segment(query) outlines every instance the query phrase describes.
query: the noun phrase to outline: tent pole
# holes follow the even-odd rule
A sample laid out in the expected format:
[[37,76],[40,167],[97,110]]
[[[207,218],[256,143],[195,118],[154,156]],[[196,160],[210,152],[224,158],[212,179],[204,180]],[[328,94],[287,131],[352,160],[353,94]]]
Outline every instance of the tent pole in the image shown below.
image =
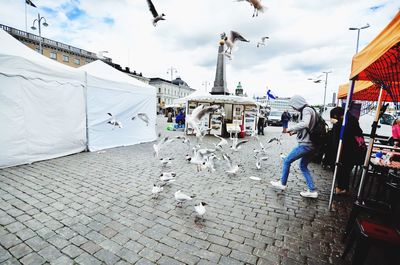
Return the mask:
[[328,207],[329,210],[332,210],[332,206],[333,194],[337,175],[338,171],[338,167],[340,163],[340,159],[343,145],[343,136],[345,127],[347,123],[347,115],[352,98],[353,93],[355,85],[355,81],[354,80],[350,80],[349,89],[347,95],[345,110],[344,114],[344,118],[342,121],[340,136],[340,138],[338,146],[337,157],[336,157],[334,173],[332,182],[330,195]]
[[362,175],[361,178],[358,192],[357,197],[358,200],[360,196],[362,191],[364,180],[367,173],[368,168],[373,147],[376,134],[376,131],[380,113],[382,101],[383,88],[381,87],[379,95],[377,107],[375,115],[375,119],[372,126],[371,132],[370,139],[363,167]]
[[85,70],[85,85],[84,89],[85,103],[85,110],[86,128],[86,150],[84,151],[89,151],[89,136],[88,129],[89,131],[88,118],[88,96],[87,92],[88,88],[87,83],[87,73]]

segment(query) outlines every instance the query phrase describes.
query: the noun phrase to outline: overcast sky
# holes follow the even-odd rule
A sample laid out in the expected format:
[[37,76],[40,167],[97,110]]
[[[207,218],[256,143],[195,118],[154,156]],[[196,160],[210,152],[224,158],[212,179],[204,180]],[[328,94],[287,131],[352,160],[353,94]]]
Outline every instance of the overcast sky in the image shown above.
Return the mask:
[[[339,84],[347,82],[350,72],[351,59],[355,52],[356,47],[357,31],[348,31],[348,27],[358,27],[369,23],[371,27],[361,31],[360,42],[360,50],[372,40],[390,21],[400,8],[399,2],[394,0],[262,0],[262,4],[269,8],[257,17],[252,18],[253,8],[246,2],[237,2],[233,0],[152,0],[157,10],[166,14],[166,21],[161,21],[157,27],[153,27],[146,0],[32,0],[38,8],[28,7],[28,32],[39,34],[29,29],[38,12],[47,19],[49,27],[42,29],[42,36],[94,52],[105,50],[110,51],[107,55],[123,67],[128,66],[147,77],[158,77],[170,79],[167,69],[172,66],[179,72],[174,75],[179,76],[195,89],[204,90],[203,82],[209,82],[208,91],[212,86],[214,79],[219,37],[222,32],[228,33],[232,30],[240,32],[250,43],[238,42],[232,61],[227,60],[226,76],[229,90],[233,92],[239,80],[248,96],[261,96],[266,94],[267,87],[280,97],[302,94],[311,103],[323,103],[324,82],[316,84],[306,79],[317,77],[324,71],[332,71],[328,79],[327,102],[331,101],[333,92],[337,90]],[[20,29],[25,30],[25,0],[1,0],[0,23]],[[257,48],[256,44],[262,36],[270,36],[265,47]]]

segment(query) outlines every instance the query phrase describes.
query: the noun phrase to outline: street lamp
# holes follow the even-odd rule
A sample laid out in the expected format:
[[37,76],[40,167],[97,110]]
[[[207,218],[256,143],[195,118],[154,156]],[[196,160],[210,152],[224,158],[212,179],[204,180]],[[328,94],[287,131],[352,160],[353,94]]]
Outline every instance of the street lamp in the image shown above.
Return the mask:
[[370,27],[369,23],[368,23],[364,26],[356,28],[358,27],[350,27],[349,30],[357,30],[357,39],[356,54],[358,53],[359,44],[359,40],[360,32],[362,29],[366,29],[366,28]]
[[[328,74],[333,72],[331,71],[325,71],[321,73],[325,74],[325,83],[324,93],[323,106],[323,110],[322,112],[326,111],[325,110],[326,97],[326,93],[328,78]],[[315,83],[320,83],[324,80],[320,78],[324,75],[321,75],[315,78],[308,78],[308,80],[310,80],[314,82]]]
[[[40,16],[39,12],[38,14],[38,18],[33,21],[33,24],[31,28],[32,30],[36,30],[35,23],[36,22],[38,23],[39,39],[39,51],[42,55],[43,53],[42,41],[41,32],[41,25],[45,26],[46,28],[48,25],[48,24],[45,18]],[[42,24],[42,20],[43,18],[44,22]]]
[[170,74],[171,76],[171,82],[173,79],[173,73],[177,73],[177,69],[172,66],[171,67],[167,69],[167,74]]
[[205,92],[207,92],[207,86],[210,85],[211,85],[211,83],[207,81],[204,81],[202,84],[202,86],[206,87],[205,88]]

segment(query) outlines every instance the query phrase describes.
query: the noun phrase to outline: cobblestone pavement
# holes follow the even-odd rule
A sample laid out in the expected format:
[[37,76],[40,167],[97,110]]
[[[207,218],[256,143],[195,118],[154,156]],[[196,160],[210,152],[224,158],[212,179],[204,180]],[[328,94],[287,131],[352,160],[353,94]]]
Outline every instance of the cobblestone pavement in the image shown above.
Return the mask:
[[[157,200],[151,198],[151,185],[157,181],[161,170],[159,163],[152,155],[152,143],[110,149],[103,153],[82,153],[60,158],[0,170],[0,264],[7,264],[142,264],[342,264],[338,256],[344,247],[339,239],[348,213],[343,205],[338,206],[340,211],[332,212],[327,211],[331,174],[315,164],[310,165],[320,195],[317,200],[301,198],[299,192],[307,186],[296,164],[289,177],[288,187],[284,193],[273,190],[268,181],[279,177],[281,169],[280,153],[287,153],[295,143],[294,137],[284,136],[282,145],[273,144],[268,151],[270,159],[263,164],[261,170],[256,170],[252,150],[259,144],[254,140],[243,146],[243,151],[229,155],[242,166],[239,176],[231,177],[224,173],[225,163],[218,160],[216,173],[197,172],[195,166],[187,163],[183,158],[188,152],[187,146],[179,142],[172,143],[161,152],[163,157],[174,156],[172,167],[168,169],[177,172],[177,181],[166,187]],[[194,223],[193,205],[200,200],[208,203],[205,220],[198,224]],[[183,208],[176,208],[173,193],[179,189],[196,197],[193,202],[186,203]],[[279,135],[280,127],[267,127],[263,141]],[[160,119],[158,128],[163,135],[177,135],[182,133],[165,131],[165,122]],[[214,137],[204,137],[203,146],[208,146],[217,141]],[[249,176],[261,177],[261,181],[250,180]]]

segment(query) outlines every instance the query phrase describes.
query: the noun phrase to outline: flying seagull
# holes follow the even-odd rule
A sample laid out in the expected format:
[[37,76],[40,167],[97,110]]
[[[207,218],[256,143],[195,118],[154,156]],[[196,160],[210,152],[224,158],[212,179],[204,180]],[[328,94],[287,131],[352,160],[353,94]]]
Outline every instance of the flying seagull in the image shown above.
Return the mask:
[[132,120],[135,120],[136,118],[137,117],[142,120],[142,121],[146,123],[146,126],[150,125],[149,124],[149,120],[150,122],[149,118],[146,113],[138,113],[136,116],[132,117]]
[[182,207],[182,205],[184,202],[192,200],[195,196],[190,196],[185,194],[180,191],[182,190],[177,190],[179,191],[175,192],[174,197],[175,195],[175,200],[177,201],[177,205],[178,207]]
[[154,6],[151,0],[147,0],[148,5],[153,17],[153,20],[152,20],[154,28],[156,26],[158,21],[163,20],[165,20],[164,16],[166,15],[163,13],[160,15],[159,15]]
[[246,1],[251,4],[250,5],[254,7],[253,16],[253,17],[258,16],[258,12],[260,11],[263,12],[264,10],[264,6],[261,5],[261,0],[236,0],[239,2],[244,1]]
[[117,127],[119,128],[123,128],[122,125],[122,123],[121,122],[116,120],[116,119],[111,113],[107,113],[111,118],[111,120],[107,122],[107,123],[112,125],[113,127],[113,129]]
[[223,158],[227,161],[228,167],[229,169],[226,171],[225,172],[229,175],[236,175],[239,169],[239,166],[237,165],[233,165],[231,159],[227,154],[223,154]]
[[261,40],[262,41],[257,43],[257,48],[259,48],[261,46],[265,46],[265,40],[270,38],[268,37],[262,37]]
[[219,143],[214,146],[217,148],[221,148],[221,150],[223,146],[228,144],[227,140],[215,134],[212,134],[221,141],[217,142]]
[[200,105],[193,110],[191,115],[187,117],[187,121],[188,123],[193,129],[196,134],[196,138],[197,136],[200,140],[208,130],[209,129],[201,129],[200,126],[201,120],[205,115],[215,111],[219,109],[221,107],[217,105],[208,106],[202,105]]
[[246,143],[250,140],[243,140],[239,142],[238,143],[238,138],[233,138],[232,141],[232,145],[231,149],[234,151],[238,151],[241,147],[241,145]]
[[268,157],[257,157],[256,166],[256,167],[259,171],[261,168],[261,161],[265,161],[268,160]]
[[170,139],[168,137],[164,137],[164,138],[160,140],[157,144],[153,144],[154,156],[157,156],[155,157],[159,158],[159,153],[161,149],[161,147],[165,144],[172,142],[175,140],[174,138]]
[[[221,36],[222,38],[225,42],[227,46],[227,49],[225,50],[225,54],[227,54],[231,55],[232,54],[232,50],[236,41],[239,40],[237,41],[249,42],[248,40],[244,38],[241,34],[235,31],[231,31],[230,33],[230,37],[228,38],[224,32]],[[228,52],[229,49],[229,53]]]

